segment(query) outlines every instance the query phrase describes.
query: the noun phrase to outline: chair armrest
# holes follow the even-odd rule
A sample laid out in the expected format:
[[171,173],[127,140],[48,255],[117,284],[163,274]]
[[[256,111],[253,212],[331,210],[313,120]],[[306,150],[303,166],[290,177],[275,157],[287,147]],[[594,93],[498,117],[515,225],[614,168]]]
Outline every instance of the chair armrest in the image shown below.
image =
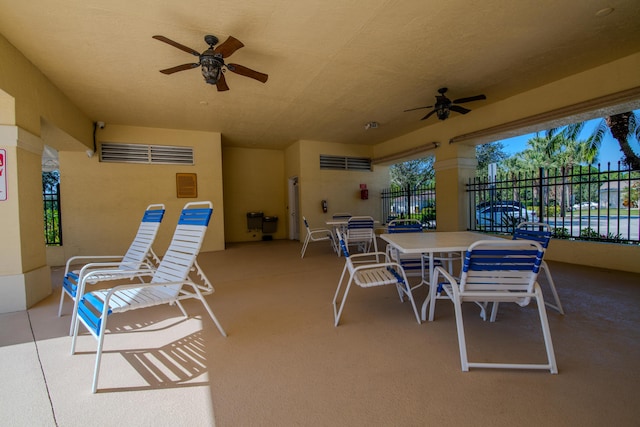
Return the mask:
[[122,255],[113,255],[111,256],[76,256],[69,258],[66,264],[65,269],[65,276],[70,270],[70,266],[79,262],[82,260],[121,260],[125,257]]
[[[445,279],[451,287],[453,293],[456,298],[459,293],[458,288],[459,283],[456,278],[452,276],[449,272],[442,267],[437,265],[434,270],[432,281],[433,285],[438,289],[440,285],[439,280],[440,274]],[[449,294],[448,290],[443,287],[448,294]],[[453,299],[453,295],[449,295],[452,299]],[[447,283],[442,283],[446,285]]]
[[[141,277],[152,276],[155,272],[154,270],[147,268],[136,270],[101,269],[92,270],[79,278],[77,285],[77,295],[82,296],[85,292],[86,283],[92,283],[92,284],[100,282],[100,275],[111,275],[120,273],[120,274],[133,277]],[[139,282],[133,286],[133,287],[142,285]]]
[[[79,270],[78,275],[78,280],[91,272],[98,270],[106,272],[102,274],[118,273],[118,270],[125,271],[142,270],[153,269],[155,268],[146,262],[138,263],[131,263],[132,270],[123,270],[115,268],[119,267],[124,264],[121,262],[105,262],[103,263],[90,263],[85,265]],[[125,267],[129,263],[124,263]]]
[[354,259],[366,257],[371,257],[373,258],[377,256],[382,257],[386,260],[388,259],[387,254],[384,252],[366,252],[368,253],[364,253],[350,254],[350,258]]

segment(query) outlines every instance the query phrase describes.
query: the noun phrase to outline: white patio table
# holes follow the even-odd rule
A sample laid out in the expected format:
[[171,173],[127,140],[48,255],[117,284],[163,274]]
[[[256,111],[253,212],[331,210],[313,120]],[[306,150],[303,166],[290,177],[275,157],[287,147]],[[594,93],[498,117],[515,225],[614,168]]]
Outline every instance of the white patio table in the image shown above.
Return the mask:
[[[439,232],[405,233],[381,234],[380,238],[392,245],[401,252],[408,254],[419,254],[428,255],[429,261],[429,281],[424,283],[432,283],[432,279],[434,267],[434,253],[448,253],[463,252],[467,250],[469,246],[479,240],[503,240],[499,237],[474,232],[462,231],[459,232]],[[433,321],[436,295],[436,286],[429,286],[429,293],[422,306],[422,320],[426,321],[426,309],[430,304],[429,321]]]

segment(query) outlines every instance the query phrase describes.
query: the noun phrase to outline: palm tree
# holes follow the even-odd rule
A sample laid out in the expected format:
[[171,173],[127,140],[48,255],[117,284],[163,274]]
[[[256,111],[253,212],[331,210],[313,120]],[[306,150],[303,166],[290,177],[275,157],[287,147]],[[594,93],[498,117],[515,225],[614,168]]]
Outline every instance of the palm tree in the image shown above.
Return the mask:
[[[513,173],[529,173],[533,177],[540,168],[569,170],[583,162],[588,162],[596,156],[597,152],[593,147],[589,139],[580,141],[567,138],[562,132],[551,136],[548,132],[544,137],[538,134],[527,141],[527,149],[513,157],[505,161],[504,166]],[[554,193],[561,195],[561,213],[565,212],[569,198],[569,187],[567,183],[566,173],[562,172],[562,183],[552,189]],[[546,199],[549,195],[545,192],[542,196]],[[534,194],[537,190],[537,186],[533,186]]]
[[[629,139],[635,137],[637,141],[640,141],[640,120],[635,110],[604,117],[598,124],[588,140],[590,143],[590,151],[595,154],[588,161],[591,163],[595,160],[605,134],[609,131],[613,137],[617,140],[624,157],[623,162],[631,168],[635,170],[640,169],[640,156],[633,149],[629,143]],[[551,137],[558,134],[563,134],[568,140],[575,140],[584,128],[586,122],[579,122],[564,127],[551,129],[547,131],[547,135]]]

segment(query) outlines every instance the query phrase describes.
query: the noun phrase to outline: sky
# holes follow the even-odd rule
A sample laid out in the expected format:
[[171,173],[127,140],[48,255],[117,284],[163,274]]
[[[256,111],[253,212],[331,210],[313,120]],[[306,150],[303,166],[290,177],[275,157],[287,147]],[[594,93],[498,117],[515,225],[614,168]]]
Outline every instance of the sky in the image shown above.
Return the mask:
[[[602,142],[598,159],[596,163],[600,163],[604,170],[607,166],[607,162],[611,162],[611,167],[616,169],[618,161],[622,159],[622,154],[618,142],[611,136],[610,132],[607,132]],[[527,141],[536,135],[533,133],[498,141],[503,143],[504,150],[509,156],[524,151],[527,147]],[[601,119],[595,119],[587,122],[583,131],[579,139],[587,139],[591,134]],[[636,153],[640,154],[640,145],[635,139],[630,142]],[[635,110],[636,114],[640,113],[640,110]]]

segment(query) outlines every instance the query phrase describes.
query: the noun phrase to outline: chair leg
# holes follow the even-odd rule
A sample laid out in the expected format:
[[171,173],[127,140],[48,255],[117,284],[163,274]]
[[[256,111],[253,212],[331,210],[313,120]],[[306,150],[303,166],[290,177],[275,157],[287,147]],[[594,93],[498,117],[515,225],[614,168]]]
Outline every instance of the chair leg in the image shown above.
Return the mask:
[[223,337],[227,337],[227,335],[208,304],[205,299],[198,287],[194,284],[193,285],[192,284],[194,291],[198,296],[204,307],[213,321],[216,326]]
[[[103,312],[101,323],[101,326],[98,337],[98,344],[96,352],[96,358],[94,370],[94,374],[92,384],[92,393],[96,393],[97,389],[98,378],[100,369],[101,359],[105,333],[107,320],[107,314]],[[108,306],[106,302],[105,301],[105,306],[109,307]]]
[[543,260],[541,264],[541,270],[544,270],[546,278],[552,293],[555,301],[555,305],[546,302],[547,306],[548,306],[556,310],[563,315],[565,314],[560,301],[556,288],[547,263]]
[[62,310],[64,301],[64,297],[66,293],[66,292],[63,285],[61,291],[61,295],[60,300],[58,313],[58,317],[61,317]]
[[301,258],[305,258],[304,257],[309,241],[310,236],[308,233],[306,237],[307,238],[305,238],[301,252]]
[[406,284],[407,290],[404,292],[407,294],[408,298],[409,299],[412,306],[412,308],[416,317],[418,324],[421,324],[421,319],[414,299],[412,293],[409,283]]
[[493,305],[490,320],[490,322],[495,322],[497,315],[499,303],[497,301],[493,303]]
[[347,270],[347,265],[345,265],[336,290],[333,301],[334,321],[334,326],[338,326],[339,322],[350,287],[353,279],[350,277],[342,298],[339,309],[337,309],[337,301],[339,297],[341,286],[344,279],[345,274]]
[[450,296],[453,301],[455,314],[460,356],[462,371],[466,372],[469,371],[469,367],[466,344],[466,341],[463,323],[462,306],[462,302],[458,299],[455,294]]
[[71,320],[69,335],[71,335],[72,334],[74,322],[77,322],[77,315],[79,307],[78,308],[80,296],[79,290],[80,292],[80,287],[79,285],[76,291],[76,296],[72,298],[74,304],[72,313]]
[[552,340],[543,296],[540,286],[536,283],[535,286],[536,301],[538,308],[541,324],[550,371],[553,374],[557,374],[558,372]]

